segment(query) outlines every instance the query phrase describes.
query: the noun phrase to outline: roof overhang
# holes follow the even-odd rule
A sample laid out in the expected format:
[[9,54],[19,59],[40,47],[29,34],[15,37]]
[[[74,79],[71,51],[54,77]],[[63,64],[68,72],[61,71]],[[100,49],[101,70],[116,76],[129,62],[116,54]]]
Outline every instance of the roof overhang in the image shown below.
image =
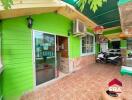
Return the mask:
[[108,40],[113,41],[111,40],[116,40],[120,39],[120,33],[116,33],[112,34],[104,35]]
[[13,0],[13,4],[11,8],[12,9],[6,10],[4,9],[1,3],[0,6],[0,19],[3,19],[16,17],[28,15],[37,14],[48,12],[52,12],[58,10],[60,8],[66,6],[62,3],[58,1],[60,0]]
[[4,19],[16,17],[23,16],[31,15],[36,14],[38,14],[50,12],[55,12],[62,15],[67,17],[72,20],[79,19],[83,21],[84,23],[85,21],[86,26],[89,27],[94,28],[96,25],[97,24],[92,21],[87,17],[78,11],[72,6],[60,0],[13,0],[13,4],[14,3],[11,8],[12,9],[6,10],[4,9],[1,3],[0,6],[0,19]]
[[132,38],[132,34],[128,34],[122,33],[118,36],[123,39],[129,38]]

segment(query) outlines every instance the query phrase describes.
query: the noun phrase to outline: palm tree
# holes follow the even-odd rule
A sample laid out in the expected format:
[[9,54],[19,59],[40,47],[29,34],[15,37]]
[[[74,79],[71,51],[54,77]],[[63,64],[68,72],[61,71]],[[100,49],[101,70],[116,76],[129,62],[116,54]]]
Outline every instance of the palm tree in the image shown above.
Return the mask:
[[5,9],[10,9],[11,7],[12,4],[13,6],[13,1],[11,0],[1,0],[2,3]]
[[104,2],[107,2],[107,0],[78,0],[77,3],[77,4],[82,12],[84,8],[87,3],[90,5],[90,9],[94,12],[96,12],[96,10],[100,7],[102,7]]

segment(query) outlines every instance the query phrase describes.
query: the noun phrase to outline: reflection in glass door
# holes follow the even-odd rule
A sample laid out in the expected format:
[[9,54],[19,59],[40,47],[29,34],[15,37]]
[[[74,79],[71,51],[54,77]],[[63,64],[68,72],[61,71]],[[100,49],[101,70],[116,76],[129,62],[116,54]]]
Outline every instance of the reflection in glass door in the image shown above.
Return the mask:
[[55,60],[55,42],[56,44],[55,40],[55,36],[50,34],[40,32],[36,31],[34,32],[35,48],[35,59],[36,75],[36,85],[38,85],[42,83],[46,82],[55,78],[55,64],[56,66],[55,62],[56,58]]

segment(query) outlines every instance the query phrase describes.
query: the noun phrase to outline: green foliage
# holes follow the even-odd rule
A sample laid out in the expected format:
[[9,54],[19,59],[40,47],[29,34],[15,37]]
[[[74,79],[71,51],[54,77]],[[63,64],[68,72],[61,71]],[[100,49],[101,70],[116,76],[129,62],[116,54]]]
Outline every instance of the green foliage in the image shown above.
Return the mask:
[[102,7],[103,3],[108,1],[106,0],[78,0],[77,3],[77,4],[80,8],[80,9],[82,12],[84,8],[87,3],[90,5],[90,9],[94,12],[96,12],[96,10],[100,7]]
[[5,9],[10,9],[12,4],[13,4],[13,1],[11,0],[1,0],[2,3]]

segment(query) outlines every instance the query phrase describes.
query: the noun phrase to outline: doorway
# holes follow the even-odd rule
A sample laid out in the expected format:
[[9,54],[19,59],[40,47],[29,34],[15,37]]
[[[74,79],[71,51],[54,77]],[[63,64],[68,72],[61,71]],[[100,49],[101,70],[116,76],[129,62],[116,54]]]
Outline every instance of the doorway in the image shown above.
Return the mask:
[[69,72],[69,65],[68,48],[68,38],[66,37],[59,36],[44,32],[38,31],[33,31],[33,40],[34,54],[35,70],[36,85],[40,85],[41,84],[49,81],[59,77],[63,76]]
[[66,37],[61,36],[57,36],[56,39],[56,53],[57,57],[56,55],[57,61],[57,66],[58,76],[63,76],[68,73],[69,73],[69,63],[68,48],[68,38]]
[[56,60],[55,57],[56,59],[55,55],[56,57],[55,53],[56,49],[55,48],[55,36],[50,34],[45,33],[36,31],[34,31],[35,52],[35,61],[36,77],[36,85],[38,85],[46,82],[55,78],[55,64],[56,66],[55,61]]
[[111,49],[120,49],[120,41],[111,41],[111,45],[110,43],[111,46]]

